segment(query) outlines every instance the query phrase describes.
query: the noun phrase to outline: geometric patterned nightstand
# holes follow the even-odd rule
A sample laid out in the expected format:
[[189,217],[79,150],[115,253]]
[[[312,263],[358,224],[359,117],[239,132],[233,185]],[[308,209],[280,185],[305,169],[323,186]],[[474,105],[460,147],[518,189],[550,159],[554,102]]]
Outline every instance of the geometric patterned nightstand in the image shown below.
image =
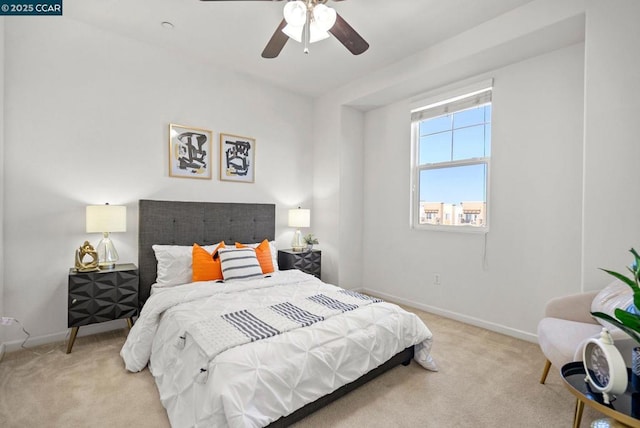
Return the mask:
[[321,276],[321,250],[316,250],[296,252],[292,250],[278,250],[278,265],[281,270],[297,269],[315,276],[319,279]]
[[68,279],[68,327],[72,329],[67,348],[67,353],[71,352],[79,327],[86,325],[125,318],[130,328],[134,325],[132,318],[138,314],[138,271],[135,264],[118,264],[113,269],[90,272],[78,272],[74,269],[70,269]]

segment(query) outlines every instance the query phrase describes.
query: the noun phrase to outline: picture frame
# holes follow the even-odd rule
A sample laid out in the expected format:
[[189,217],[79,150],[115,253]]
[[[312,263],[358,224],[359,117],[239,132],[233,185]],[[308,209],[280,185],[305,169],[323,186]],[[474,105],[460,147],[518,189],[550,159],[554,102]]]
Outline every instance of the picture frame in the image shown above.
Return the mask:
[[253,183],[255,179],[255,160],[256,140],[253,138],[230,134],[220,133],[220,180],[247,183]]
[[212,144],[213,134],[211,130],[195,127],[173,124],[169,124],[169,176],[174,177],[187,178],[208,179],[212,179],[212,165],[213,161]]

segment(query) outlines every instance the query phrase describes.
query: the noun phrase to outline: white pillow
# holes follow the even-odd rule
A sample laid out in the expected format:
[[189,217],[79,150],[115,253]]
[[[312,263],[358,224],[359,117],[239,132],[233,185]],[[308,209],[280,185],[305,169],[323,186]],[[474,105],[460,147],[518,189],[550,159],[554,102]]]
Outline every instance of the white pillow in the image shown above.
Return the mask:
[[[152,245],[157,261],[157,272],[156,287],[166,287],[184,284],[192,282],[192,246],[160,245]],[[202,247],[207,251],[212,254],[219,244],[216,244]]]
[[228,247],[218,251],[221,263],[222,274],[225,281],[242,280],[246,280],[258,278],[263,278],[263,274],[254,249],[250,248],[234,248]]
[[[278,252],[275,241],[269,241],[269,244],[272,261],[274,271],[279,271],[278,262]],[[251,248],[256,248],[261,243],[253,243],[249,244],[242,244],[244,245]]]
[[[633,290],[626,284],[618,280],[615,280],[600,291],[592,301],[591,310],[593,312],[602,312],[615,318],[615,309],[619,308],[623,310],[629,310],[629,308],[633,303]],[[608,328],[610,328],[611,324],[599,318],[595,318],[599,323]]]

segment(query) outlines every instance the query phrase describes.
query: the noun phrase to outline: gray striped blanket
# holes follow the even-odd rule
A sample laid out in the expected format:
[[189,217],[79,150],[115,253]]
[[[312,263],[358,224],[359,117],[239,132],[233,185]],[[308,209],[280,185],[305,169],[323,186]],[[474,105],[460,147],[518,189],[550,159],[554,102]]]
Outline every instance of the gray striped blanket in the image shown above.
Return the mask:
[[297,328],[309,326],[318,322],[339,314],[373,303],[382,302],[382,300],[348,290],[341,290],[333,292],[325,292],[275,304],[262,308],[255,308],[236,311],[193,323],[186,331],[207,355],[209,359],[230,348],[254,341],[268,338]]

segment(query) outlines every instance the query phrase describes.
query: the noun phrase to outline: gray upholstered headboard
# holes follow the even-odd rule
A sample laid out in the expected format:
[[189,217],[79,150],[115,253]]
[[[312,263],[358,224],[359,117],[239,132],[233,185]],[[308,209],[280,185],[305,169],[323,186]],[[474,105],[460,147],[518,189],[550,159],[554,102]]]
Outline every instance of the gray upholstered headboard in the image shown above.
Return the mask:
[[193,202],[139,200],[139,222],[138,263],[140,280],[139,289],[139,308],[143,306],[150,294],[151,286],[156,280],[157,262],[152,248],[153,244],[168,245],[191,245],[195,243],[203,245],[211,245],[224,240],[228,243],[239,242],[248,243],[259,242],[265,239],[275,240],[275,204]]

